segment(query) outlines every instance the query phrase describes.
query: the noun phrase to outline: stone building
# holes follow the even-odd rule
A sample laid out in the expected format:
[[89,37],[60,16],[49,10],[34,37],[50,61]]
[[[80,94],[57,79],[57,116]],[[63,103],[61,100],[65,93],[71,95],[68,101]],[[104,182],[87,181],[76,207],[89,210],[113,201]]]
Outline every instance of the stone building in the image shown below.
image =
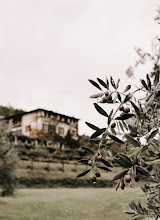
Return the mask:
[[66,136],[68,131],[70,131],[70,133],[73,139],[78,140],[78,123],[79,119],[50,111],[43,109],[37,109],[35,110],[11,116],[5,118],[7,121],[9,125],[10,129],[13,134],[22,135],[34,138],[40,138],[49,133],[50,127],[54,125],[56,133],[63,137],[65,137]]

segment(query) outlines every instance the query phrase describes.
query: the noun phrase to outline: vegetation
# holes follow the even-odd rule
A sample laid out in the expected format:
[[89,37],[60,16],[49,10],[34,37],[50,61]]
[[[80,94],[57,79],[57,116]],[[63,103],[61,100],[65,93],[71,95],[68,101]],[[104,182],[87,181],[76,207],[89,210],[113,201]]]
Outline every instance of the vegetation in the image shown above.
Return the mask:
[[[85,123],[95,132],[91,135],[90,140],[98,145],[96,153],[89,148],[84,149],[90,153],[90,158],[81,159],[80,163],[89,165],[91,167],[86,171],[81,173],[76,177],[82,177],[90,173],[93,183],[96,183],[101,175],[101,170],[105,170],[107,172],[112,171],[113,164],[114,162],[125,169],[112,178],[112,181],[116,181],[116,191],[120,187],[123,191],[128,184],[131,188],[135,188],[136,184],[140,180],[145,178],[149,180],[151,184],[145,184],[142,189],[147,195],[147,207],[143,207],[138,201],[137,205],[133,200],[129,205],[131,209],[125,213],[132,215],[131,219],[159,219],[160,215],[160,152],[160,139],[159,132],[160,122],[159,118],[160,112],[160,68],[159,64],[160,56],[160,49],[156,46],[156,51],[152,57],[148,54],[141,54],[141,50],[139,53],[142,63],[146,62],[146,56],[151,58],[154,64],[152,74],[146,74],[146,78],[139,81],[142,83],[132,90],[131,85],[127,85],[124,91],[119,90],[120,79],[115,82],[112,76],[104,81],[97,77],[97,82],[93,80],[89,80],[90,83],[100,91],[100,93],[92,95],[90,98],[96,99],[94,106],[98,113],[107,120],[107,127],[101,128],[88,122]],[[108,144],[109,142],[124,144],[123,150],[115,155],[112,154],[112,150]],[[106,112],[104,107],[100,107],[105,104],[114,106],[111,112]],[[143,94],[142,99],[137,93]],[[136,63],[137,66],[140,63]]]
[[107,188],[97,189],[83,189],[80,188],[76,189],[23,189],[17,190],[16,196],[13,198],[0,198],[1,209],[0,216],[0,220],[21,220],[23,219],[28,220],[32,219],[37,220],[65,220],[74,220],[72,219],[81,220],[81,219],[88,220],[106,220],[104,219],[114,220],[121,219],[126,219],[125,214],[121,212],[122,207],[127,209],[127,203],[128,197],[131,197],[137,201],[138,201],[138,193],[142,192],[138,189],[133,189],[135,190],[127,188],[124,192],[119,191],[117,192],[112,189]]
[[11,106],[8,107],[0,105],[0,115],[6,117],[13,115],[20,114],[21,113],[23,113],[26,112],[20,109],[16,109]]
[[5,123],[1,121],[0,126],[0,184],[2,188],[2,196],[6,196],[13,195],[15,188],[16,184],[15,179],[15,168],[17,161],[18,158],[13,146],[11,144],[10,136],[8,132],[8,128],[6,124]]

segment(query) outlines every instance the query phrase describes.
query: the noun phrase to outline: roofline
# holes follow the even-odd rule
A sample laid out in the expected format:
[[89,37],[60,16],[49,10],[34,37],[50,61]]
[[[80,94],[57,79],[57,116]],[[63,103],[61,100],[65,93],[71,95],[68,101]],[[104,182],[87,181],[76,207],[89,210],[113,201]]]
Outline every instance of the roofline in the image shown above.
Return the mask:
[[21,116],[32,113],[40,111],[44,111],[49,113],[58,115],[72,119],[74,119],[78,121],[80,120],[80,119],[73,117],[62,114],[47,110],[39,108],[28,112],[18,113],[20,114],[13,115],[6,117],[5,117],[0,120],[6,120]]

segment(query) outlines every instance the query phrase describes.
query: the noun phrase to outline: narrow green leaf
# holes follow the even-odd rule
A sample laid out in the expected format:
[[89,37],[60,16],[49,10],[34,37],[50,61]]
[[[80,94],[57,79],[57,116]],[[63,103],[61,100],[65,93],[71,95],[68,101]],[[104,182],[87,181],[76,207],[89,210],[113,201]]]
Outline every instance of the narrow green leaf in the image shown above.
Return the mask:
[[111,84],[114,89],[116,89],[116,86],[114,81],[111,75],[110,80]]
[[124,129],[122,123],[120,121],[118,122],[122,131],[124,132]]
[[160,147],[154,143],[152,142],[150,143],[154,149],[152,149],[153,152],[157,154],[158,153],[160,153]]
[[109,91],[109,82],[106,76],[106,82],[107,88]]
[[108,117],[108,126],[110,124],[112,115],[113,113],[113,109],[112,109]]
[[85,122],[91,129],[96,130],[98,130],[101,129],[96,126],[90,123],[86,122]]
[[102,115],[108,117],[108,114],[96,103],[94,103],[94,105],[97,111]]
[[97,166],[98,168],[106,171],[111,171],[109,168],[101,166]]
[[89,153],[93,154],[94,156],[94,152],[90,149],[86,147],[83,146],[80,148],[88,152]]
[[121,103],[122,100],[121,97],[119,93],[117,93],[118,97],[118,99]]
[[134,104],[136,103],[134,103],[131,101],[130,101],[138,117],[140,118],[140,112],[139,108]]
[[127,140],[128,141],[133,145],[136,147],[141,147],[140,143],[136,140],[130,136],[126,134],[124,136]]
[[124,114],[121,116],[114,119],[119,120],[125,120],[130,118],[136,115],[132,114],[124,113],[126,114]]
[[104,164],[109,167],[112,167],[112,165],[107,161],[103,159],[99,160]]
[[89,82],[97,88],[101,90],[102,90],[100,86],[94,81],[93,80],[89,80]]
[[123,93],[127,92],[131,87],[131,85],[127,85],[127,86],[124,91]]
[[138,153],[143,149],[141,148],[138,147],[134,148],[128,152],[127,156],[130,157]]
[[77,176],[77,177],[81,177],[84,176],[89,173],[91,169],[88,170],[83,172],[78,175]]
[[149,75],[148,74],[146,75],[148,86],[148,87],[151,91],[151,81]]
[[123,177],[128,173],[129,169],[128,169],[126,170],[125,170],[119,173],[115,176],[113,177],[112,181],[115,180],[121,179]]
[[124,163],[124,162],[117,158],[113,158],[113,159],[115,162],[116,163],[125,168],[130,168],[127,166],[128,165]]
[[108,89],[108,87],[106,83],[102,80],[99,78],[97,78],[98,82],[104,87],[107,89]]
[[132,162],[128,156],[122,153],[118,153],[119,158],[120,157],[122,161],[128,165],[128,167],[131,167],[132,166]]
[[113,135],[108,134],[109,137],[113,140],[119,143],[124,144],[124,142],[115,136]]
[[103,96],[105,94],[103,93],[100,93],[93,95],[88,98],[98,98]]
[[157,129],[153,131],[152,131],[148,137],[147,140],[148,141],[153,138],[155,137],[159,130]]
[[92,139],[97,137],[104,133],[106,129],[107,128],[102,128],[104,129],[100,129],[96,131],[96,132],[92,134],[90,138]]
[[160,149],[158,148],[157,150],[157,147],[154,143],[150,143],[151,145],[149,148],[154,152],[152,153],[159,154]]
[[150,176],[150,173],[145,169],[141,167],[136,165],[136,167],[135,165],[137,172],[138,170],[138,173],[142,174],[140,175]]
[[124,99],[123,103],[125,103],[131,99],[133,95],[129,93],[129,94],[126,95]]
[[120,79],[118,79],[116,87],[118,90]]
[[149,90],[147,85],[145,81],[146,80],[141,80],[143,79],[140,80],[142,84],[146,90]]

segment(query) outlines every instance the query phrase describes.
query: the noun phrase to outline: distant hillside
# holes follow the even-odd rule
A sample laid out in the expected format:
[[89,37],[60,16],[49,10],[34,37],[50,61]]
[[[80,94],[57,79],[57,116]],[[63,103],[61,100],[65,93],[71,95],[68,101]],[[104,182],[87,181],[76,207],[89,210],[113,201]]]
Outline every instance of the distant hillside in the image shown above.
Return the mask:
[[16,109],[10,106],[11,107],[8,107],[0,105],[0,116],[4,116],[5,117],[17,114],[22,113],[26,112],[20,109]]

